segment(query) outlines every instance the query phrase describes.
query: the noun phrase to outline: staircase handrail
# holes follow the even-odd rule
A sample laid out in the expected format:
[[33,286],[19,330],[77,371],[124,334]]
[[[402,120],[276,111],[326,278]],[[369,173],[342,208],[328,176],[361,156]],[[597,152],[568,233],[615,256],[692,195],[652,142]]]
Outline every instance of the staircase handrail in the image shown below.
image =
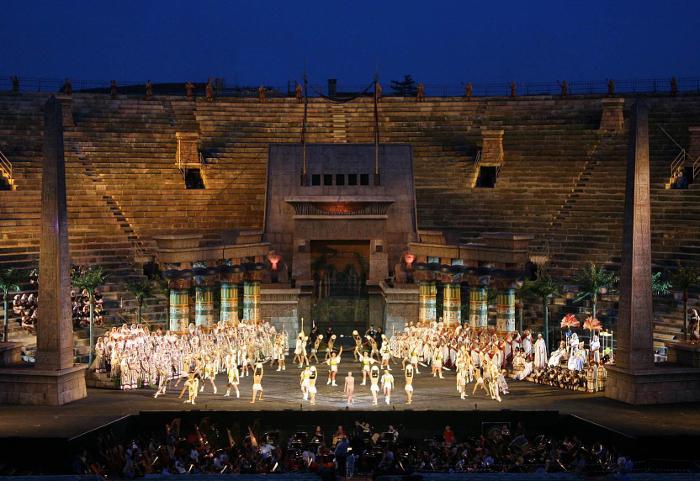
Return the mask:
[[[660,124],[658,127],[664,134],[679,150],[678,154],[676,155],[671,163],[670,175],[673,176],[678,169],[682,167],[685,163],[688,156],[686,149],[679,144]],[[693,170],[695,173],[695,168]]]
[[0,149],[0,170],[4,171],[10,180],[14,179],[13,178],[13,166],[12,164],[2,151]]
[[478,166],[481,160],[482,152],[482,150],[478,150],[474,158],[473,163],[474,166]]

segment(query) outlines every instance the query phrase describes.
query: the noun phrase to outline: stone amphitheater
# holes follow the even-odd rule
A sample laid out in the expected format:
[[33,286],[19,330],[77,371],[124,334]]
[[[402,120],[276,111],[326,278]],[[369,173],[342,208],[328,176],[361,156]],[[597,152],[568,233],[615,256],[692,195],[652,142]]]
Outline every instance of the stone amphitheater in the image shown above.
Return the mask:
[[[628,137],[627,106],[637,98],[623,95],[613,99],[597,96],[474,97],[428,97],[418,104],[414,98],[386,97],[378,105],[379,142],[411,145],[418,234],[439,231],[455,245],[473,242],[485,233],[506,232],[532,236],[528,251],[546,254],[554,274],[566,280],[589,261],[616,267],[620,257]],[[268,158],[272,144],[301,142],[305,105],[292,98],[272,98],[263,103],[247,98],[188,99],[175,96],[157,96],[150,99],[75,92],[72,96],[59,96],[63,108],[71,261],[75,264],[100,264],[109,272],[108,285],[103,289],[110,319],[115,320],[132,304],[123,282],[143,276],[144,265],[155,258],[158,236],[188,233],[201,234],[200,247],[224,245],[233,232],[264,231]],[[671,165],[684,147],[690,160],[700,155],[700,99],[700,97],[692,95],[644,95],[649,107],[653,262],[658,269],[681,263],[700,268],[700,183],[691,183],[688,189],[670,189]],[[12,189],[0,191],[0,267],[32,268],[38,263],[43,107],[48,94],[0,94],[0,149],[12,165]],[[319,97],[308,99],[304,140],[309,144],[372,144],[375,140],[375,115],[372,97],[336,104]],[[177,133],[194,134],[202,158],[201,173],[206,189],[187,189],[179,164]],[[655,334],[657,344],[677,336],[682,326],[682,313],[672,298],[657,299]],[[476,187],[480,168],[484,165],[497,165],[498,173],[494,188]],[[145,316],[158,321],[165,315],[165,296],[148,301]],[[700,303],[697,291],[691,293],[691,306]],[[495,154],[486,143],[495,142]]]

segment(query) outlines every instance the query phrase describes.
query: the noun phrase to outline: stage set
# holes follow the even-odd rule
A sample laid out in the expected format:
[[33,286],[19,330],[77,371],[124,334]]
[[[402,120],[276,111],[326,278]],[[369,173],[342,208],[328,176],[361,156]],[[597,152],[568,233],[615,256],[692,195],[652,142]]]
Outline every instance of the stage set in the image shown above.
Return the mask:
[[[108,326],[100,331],[88,364],[75,363],[70,298],[70,262],[64,143],[65,98],[49,98],[43,106],[42,194],[37,339],[34,366],[16,362],[21,346],[4,344],[5,364],[0,370],[0,434],[4,437],[72,438],[138,412],[229,411],[285,411],[391,412],[442,411],[448,412],[549,411],[576,416],[629,437],[697,435],[700,429],[700,408],[679,403],[700,401],[700,372],[696,345],[668,345],[669,355],[676,363],[655,364],[653,342],[650,173],[648,107],[643,100],[629,99],[629,131],[617,322],[613,336],[589,319],[587,338],[554,329],[545,330],[541,322],[516,322],[516,291],[545,270],[531,246],[534,234],[492,230],[463,243],[449,230],[420,230],[414,182],[413,146],[405,143],[350,143],[287,143],[269,144],[262,230],[241,230],[213,239],[193,230],[154,234],[151,268],[168,283],[166,322]],[[504,158],[503,130],[481,127],[480,165],[500,168]],[[185,170],[202,162],[197,130],[176,132],[177,165]],[[623,123],[623,99],[601,99],[601,130]]]

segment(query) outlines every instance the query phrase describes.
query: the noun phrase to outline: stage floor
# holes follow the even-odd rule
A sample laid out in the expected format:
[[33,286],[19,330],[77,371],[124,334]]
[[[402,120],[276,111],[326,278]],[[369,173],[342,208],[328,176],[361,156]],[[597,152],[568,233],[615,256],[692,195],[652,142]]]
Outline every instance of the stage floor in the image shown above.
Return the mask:
[[460,399],[456,391],[454,373],[446,371],[444,380],[431,377],[427,368],[414,380],[414,403],[407,407],[402,372],[395,367],[396,388],[390,405],[384,404],[382,396],[378,406],[372,406],[369,386],[360,386],[359,367],[346,358],[341,365],[337,388],[326,385],[326,369],[320,368],[316,406],[303,401],[299,387],[299,370],[295,365],[282,372],[267,369],[263,381],[265,400],[250,405],[252,377],[241,378],[241,399],[222,397],[225,390],[225,375],[219,375],[217,380],[218,394],[214,395],[208,382],[194,407],[176,398],[180,391],[171,387],[165,396],[153,399],[153,389],[142,389],[127,391],[88,389],[88,398],[60,407],[28,406],[0,406],[0,437],[47,437],[70,438],[96,428],[121,417],[143,411],[221,410],[225,411],[346,410],[342,386],[345,373],[351,367],[356,378],[356,403],[349,408],[354,411],[395,410],[524,410],[552,410],[575,415],[631,436],[656,435],[698,435],[700,431],[700,405],[678,404],[655,406],[632,406],[605,398],[602,394],[590,394],[556,389],[527,382],[509,381],[510,394],[503,397],[503,402],[499,403],[488,398],[483,390],[478,391],[464,400]]

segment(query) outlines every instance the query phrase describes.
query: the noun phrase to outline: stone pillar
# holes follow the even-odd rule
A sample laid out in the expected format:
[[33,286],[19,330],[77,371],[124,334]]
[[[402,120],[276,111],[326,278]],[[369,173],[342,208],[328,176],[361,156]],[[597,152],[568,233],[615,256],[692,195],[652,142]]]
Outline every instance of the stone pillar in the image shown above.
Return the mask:
[[605,393],[607,397],[634,404],[641,404],[700,401],[700,369],[670,366],[655,368],[653,360],[653,347],[652,334],[653,324],[651,280],[651,244],[650,229],[651,215],[648,116],[647,107],[638,100],[631,118],[630,150],[628,159],[623,233],[618,326],[616,333],[617,347],[615,354],[615,365],[609,366]]
[[470,327],[487,327],[488,321],[488,299],[487,290],[485,287],[480,286],[470,288]]
[[70,297],[70,255],[69,250],[62,112],[61,104],[52,95],[44,106],[44,131],[42,172],[41,229],[39,271],[39,296],[36,363],[33,369],[20,368],[0,369],[0,403],[47,405],[60,405],[87,397],[85,378],[86,365],[74,365],[72,313]]
[[197,286],[195,289],[195,323],[197,326],[210,327],[216,322],[216,318],[214,304],[214,293],[212,288],[208,286]]
[[186,331],[189,323],[189,289],[170,289],[169,312],[169,329],[172,331],[178,331],[182,332]]
[[481,163],[490,164],[502,164],[504,155],[503,146],[503,140],[504,130],[498,130],[481,128],[482,144]]
[[62,107],[55,97],[51,97],[45,105],[44,144],[43,148],[42,201],[39,282],[39,297],[38,316],[41,321],[37,323],[37,344],[36,367],[49,370],[58,370],[72,367],[74,363],[72,313],[70,298],[71,289],[70,276],[70,258],[68,240],[68,228],[62,115]]
[[605,132],[618,133],[624,129],[624,117],[623,113],[624,103],[624,98],[606,98],[601,100],[602,108],[602,112],[600,124],[600,130]]
[[500,332],[511,332],[515,331],[515,293],[514,289],[508,289],[497,294],[497,330]]
[[620,283],[620,291],[617,338],[616,363],[619,367],[627,369],[647,369],[653,366],[651,266],[651,236],[650,231],[651,215],[648,123],[648,112],[646,106],[638,102],[634,109],[629,154],[627,162],[627,172]]
[[432,322],[436,320],[436,296],[437,290],[435,282],[419,282],[419,322]]
[[449,325],[461,324],[461,300],[460,285],[455,283],[447,283],[444,285],[443,306],[443,322]]
[[253,322],[256,323],[260,321],[260,283],[256,281],[250,282],[245,281],[244,285],[243,308],[243,321]]
[[238,315],[238,285],[227,282],[222,282],[220,288],[220,321],[237,325],[239,320]]

